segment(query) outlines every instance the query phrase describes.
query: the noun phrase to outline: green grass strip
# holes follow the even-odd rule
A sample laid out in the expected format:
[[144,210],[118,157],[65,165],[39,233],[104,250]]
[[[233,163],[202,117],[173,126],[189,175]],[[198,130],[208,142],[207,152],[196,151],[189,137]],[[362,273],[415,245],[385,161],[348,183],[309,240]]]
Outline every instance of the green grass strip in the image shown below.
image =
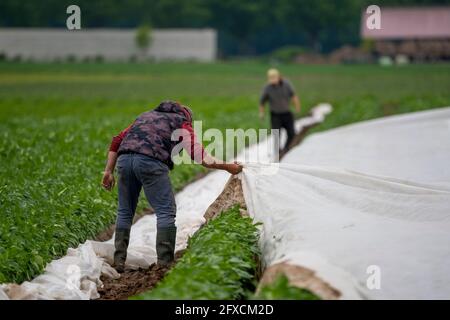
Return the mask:
[[251,218],[241,216],[237,206],[224,212],[201,229],[189,240],[187,251],[165,278],[161,281],[155,289],[132,298],[133,299],[241,299],[251,296],[256,284],[254,277],[256,271],[259,254],[257,225],[253,223]]

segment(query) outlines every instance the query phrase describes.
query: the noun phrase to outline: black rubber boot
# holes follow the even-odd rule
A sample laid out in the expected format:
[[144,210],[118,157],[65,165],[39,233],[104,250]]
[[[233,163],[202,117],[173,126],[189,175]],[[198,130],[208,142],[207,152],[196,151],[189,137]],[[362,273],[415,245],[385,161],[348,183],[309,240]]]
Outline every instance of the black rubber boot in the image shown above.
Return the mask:
[[127,249],[129,244],[130,230],[128,229],[116,229],[115,236],[115,244],[114,263],[113,267],[115,268],[117,272],[122,273],[124,272],[125,267],[125,263],[127,255]]
[[176,237],[176,232],[177,228],[175,227],[158,228],[157,231],[156,242],[157,260],[157,264],[164,267],[170,265],[174,260],[174,256]]

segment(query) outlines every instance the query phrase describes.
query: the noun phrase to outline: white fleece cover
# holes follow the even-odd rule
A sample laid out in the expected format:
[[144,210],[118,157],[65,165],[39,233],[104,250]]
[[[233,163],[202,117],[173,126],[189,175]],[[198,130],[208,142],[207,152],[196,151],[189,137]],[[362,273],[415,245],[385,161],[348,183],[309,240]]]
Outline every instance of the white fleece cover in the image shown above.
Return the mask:
[[[97,287],[102,285],[100,278],[102,273],[111,277],[120,277],[110,265],[113,261],[114,245],[113,239],[105,242],[98,242],[89,240],[75,248],[68,249],[67,255],[48,264],[43,274],[30,281],[25,282],[20,285],[10,284],[0,285],[0,299],[95,299],[99,297]],[[221,193],[230,176],[227,172],[217,170],[197,181],[188,185],[176,195],[177,211],[176,223],[177,227],[176,251],[186,247],[188,238],[195,233],[205,221],[203,215],[207,209]],[[156,234],[156,215],[146,215],[132,226],[126,264],[130,268],[146,268],[156,262],[156,252],[155,248]],[[269,163],[272,156],[272,139],[270,136],[267,140],[255,145],[251,146],[239,155],[237,160],[244,162],[251,161],[257,161],[261,163]],[[296,121],[296,128],[299,132],[304,126],[322,122],[327,114],[331,112],[332,108],[329,104],[320,104],[312,109],[311,115]],[[285,136],[283,132],[280,139],[285,140]]]
[[243,183],[245,199],[251,215],[258,221],[263,222],[261,240],[264,261],[267,267],[279,262],[285,262],[314,270],[318,276],[340,291],[343,299],[450,299],[450,107],[372,120],[312,135],[285,157],[275,174],[263,174],[270,165],[250,164],[245,167]]

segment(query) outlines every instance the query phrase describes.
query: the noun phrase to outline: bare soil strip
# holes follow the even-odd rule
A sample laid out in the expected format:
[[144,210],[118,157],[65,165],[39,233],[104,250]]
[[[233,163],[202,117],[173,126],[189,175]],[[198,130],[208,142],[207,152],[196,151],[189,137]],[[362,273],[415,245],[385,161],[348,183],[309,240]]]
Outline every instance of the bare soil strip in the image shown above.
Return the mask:
[[162,280],[167,272],[173,267],[178,259],[182,257],[184,250],[177,252],[175,256],[175,262],[171,267],[165,268],[160,267],[153,263],[148,269],[140,269],[136,270],[126,269],[119,279],[116,280],[108,278],[102,276],[101,280],[103,283],[103,287],[98,289],[100,296],[99,300],[125,300],[132,296],[136,295],[154,288],[158,282]]

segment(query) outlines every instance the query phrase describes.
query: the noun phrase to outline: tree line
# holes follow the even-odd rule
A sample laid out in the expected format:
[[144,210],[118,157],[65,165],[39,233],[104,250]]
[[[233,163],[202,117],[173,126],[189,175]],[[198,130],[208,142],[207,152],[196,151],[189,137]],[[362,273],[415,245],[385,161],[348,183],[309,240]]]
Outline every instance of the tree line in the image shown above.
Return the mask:
[[[264,54],[284,45],[296,45],[319,52],[328,52],[344,44],[355,44],[359,43],[360,20],[362,11],[374,1],[366,0],[196,0],[44,0],[40,1],[2,0],[0,4],[0,27],[65,27],[67,5],[75,4],[81,7],[82,28],[133,28],[143,25],[150,25],[154,28],[203,28],[210,27],[218,30],[220,53],[225,56]],[[421,5],[449,5],[450,0],[379,0],[375,3],[380,6]]]

